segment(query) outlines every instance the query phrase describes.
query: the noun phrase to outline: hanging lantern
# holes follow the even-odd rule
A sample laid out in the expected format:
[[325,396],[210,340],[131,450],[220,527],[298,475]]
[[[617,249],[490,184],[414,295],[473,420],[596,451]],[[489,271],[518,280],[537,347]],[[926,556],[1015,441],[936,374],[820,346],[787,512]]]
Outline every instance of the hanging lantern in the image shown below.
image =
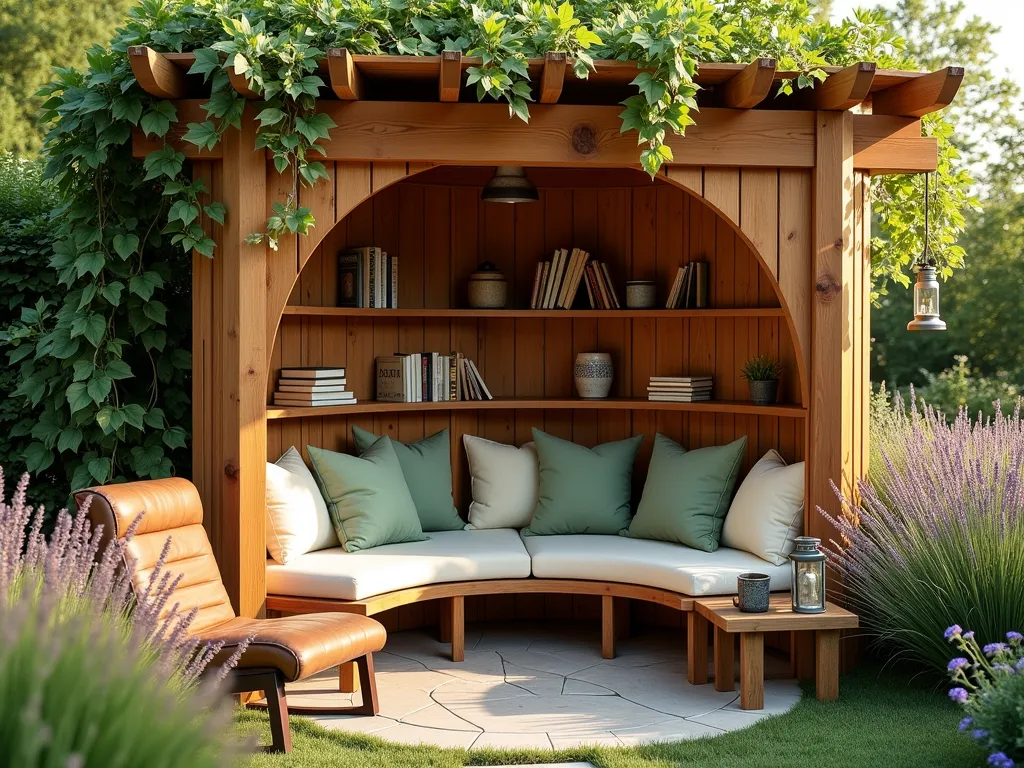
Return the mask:
[[792,610],[796,613],[823,613],[826,609],[826,575],[825,571],[826,555],[818,548],[820,538],[801,536],[795,539],[795,549],[790,556],[792,567]]
[[915,317],[907,326],[907,331],[946,331],[946,323],[940,319],[939,300],[940,289],[935,261],[929,257],[929,174],[925,174],[925,210],[924,247],[920,259],[914,268],[917,277],[913,291],[914,311]]
[[515,203],[533,202],[539,199],[538,193],[535,187],[526,176],[523,168],[516,166],[500,166],[496,168],[495,174],[482,190],[481,199],[486,202]]

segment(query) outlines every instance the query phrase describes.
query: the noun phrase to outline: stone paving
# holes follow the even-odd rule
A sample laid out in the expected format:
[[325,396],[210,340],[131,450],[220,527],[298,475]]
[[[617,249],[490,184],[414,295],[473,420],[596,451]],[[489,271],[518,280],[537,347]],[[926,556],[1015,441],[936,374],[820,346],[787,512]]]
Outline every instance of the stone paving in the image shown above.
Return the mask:
[[[550,626],[522,623],[467,630],[465,662],[453,663],[445,655],[449,648],[424,631],[391,632],[385,651],[374,655],[381,712],[377,717],[314,716],[326,728],[371,734],[395,742],[469,748],[563,749],[588,744],[615,746],[713,736],[752,725],[763,717],[786,712],[798,702],[801,690],[793,680],[766,680],[764,710],[748,713],[739,708],[738,692],[716,692],[713,685],[691,686],[686,681],[685,646],[672,631],[653,631],[619,642],[615,660],[601,660],[597,627],[585,625]],[[337,674],[334,670],[287,687],[289,705],[347,705],[354,696],[337,693]]]

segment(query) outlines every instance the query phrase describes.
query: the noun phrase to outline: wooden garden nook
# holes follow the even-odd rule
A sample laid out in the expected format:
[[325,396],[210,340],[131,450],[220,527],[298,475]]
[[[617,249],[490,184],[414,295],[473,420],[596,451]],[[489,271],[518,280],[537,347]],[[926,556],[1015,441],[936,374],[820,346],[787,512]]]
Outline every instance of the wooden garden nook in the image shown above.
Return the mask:
[[[278,252],[244,242],[249,233],[263,230],[271,203],[285,197],[292,181],[276,172],[263,151],[255,151],[257,100],[211,152],[179,141],[187,123],[203,120],[203,83],[187,73],[193,56],[133,48],[129,53],[138,82],[151,94],[174,102],[179,119],[169,139],[228,212],[224,227],[207,221],[218,247],[212,260],[196,254],[193,263],[193,471],[226,587],[241,616],[265,613],[265,463],[291,445],[349,450],[351,424],[407,441],[450,427],[455,501],[464,514],[470,496],[461,436],[467,433],[516,444],[528,441],[532,426],[585,445],[645,433],[634,481],[638,499],[655,431],[695,448],[748,436],[746,468],[772,447],[789,460],[807,460],[805,530],[827,539],[831,533],[816,507],[838,512],[830,480],[847,489],[865,472],[868,459],[870,176],[935,170],[936,140],[922,136],[921,117],[950,103],[964,74],[958,67],[927,73],[881,70],[868,61],[832,71],[813,91],[775,97],[783,73],[773,60],[699,66],[700,110],[685,137],[670,137],[674,158],[653,181],[639,170],[636,137],[620,131],[619,112],[638,68],[630,62],[599,61],[589,80],[577,80],[562,54],[528,62],[535,100],[529,124],[510,118],[506,104],[477,103],[463,76],[473,60],[457,53],[434,57],[360,56],[332,49],[319,68],[326,84],[317,107],[338,123],[324,146],[330,179],[299,194],[317,220],[310,236],[284,238]],[[535,264],[556,248],[576,246],[607,262],[620,288],[627,279],[656,279],[660,306],[679,265],[697,257],[710,263],[709,308],[697,310],[529,310]],[[396,351],[453,350],[475,359],[496,400],[483,402],[384,404],[374,402],[374,357]],[[399,310],[337,308],[337,253],[347,247],[373,244],[399,256]],[[281,366],[344,365],[358,405],[317,409],[272,407],[269,396]],[[617,375],[610,400],[580,401],[573,392],[572,363],[577,351],[611,351]],[[541,193],[538,203],[504,206],[481,203],[480,191],[497,165],[522,165]],[[704,403],[650,403],[645,395],[649,375],[714,374],[714,400]],[[465,310],[467,276],[485,259],[496,263],[510,280],[508,310]],[[754,353],[770,353],[786,367],[779,403],[753,406],[738,368]],[[492,595],[472,610],[489,615],[573,610],[572,596]],[[164,142],[136,132],[133,152],[141,158]],[[255,100],[244,79],[232,78],[235,90]],[[409,625],[422,620],[423,607],[400,619]]]

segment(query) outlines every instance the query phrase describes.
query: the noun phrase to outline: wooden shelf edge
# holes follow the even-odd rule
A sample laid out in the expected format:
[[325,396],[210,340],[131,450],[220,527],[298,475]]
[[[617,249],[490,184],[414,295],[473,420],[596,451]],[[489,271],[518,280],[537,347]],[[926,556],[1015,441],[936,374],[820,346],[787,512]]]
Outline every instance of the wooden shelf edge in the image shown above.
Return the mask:
[[283,316],[292,316],[332,318],[359,317],[382,318],[414,318],[437,317],[470,318],[575,318],[598,319],[650,318],[675,319],[698,317],[782,317],[786,314],[781,307],[746,308],[714,308],[677,310],[657,309],[585,310],[476,309],[446,309],[430,308],[408,309],[383,309],[287,305],[284,309]]
[[588,400],[572,398],[533,399],[515,398],[499,398],[488,401],[459,401],[412,403],[392,403],[372,401],[363,401],[347,406],[295,407],[267,407],[267,419],[309,418],[371,413],[447,411],[462,410],[509,410],[513,409],[534,410],[635,410],[684,411],[793,418],[806,418],[807,409],[802,406],[781,404],[760,406],[748,401],[709,401],[689,403],[650,401],[642,398],[613,398],[597,400]]

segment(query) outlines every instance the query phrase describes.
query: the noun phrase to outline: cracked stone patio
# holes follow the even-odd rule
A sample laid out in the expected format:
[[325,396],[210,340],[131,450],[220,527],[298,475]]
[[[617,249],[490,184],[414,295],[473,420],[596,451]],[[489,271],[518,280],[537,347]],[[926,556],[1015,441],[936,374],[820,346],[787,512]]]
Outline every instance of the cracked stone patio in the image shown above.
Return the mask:
[[[712,684],[694,687],[686,682],[685,644],[670,630],[653,630],[619,642],[615,660],[601,660],[597,628],[586,625],[543,625],[513,624],[467,629],[465,662],[453,663],[446,656],[448,646],[423,630],[390,633],[385,650],[375,655],[380,711],[377,717],[315,716],[314,720],[327,728],[369,734],[396,742],[470,748],[564,749],[586,744],[618,746],[712,736],[750,726],[762,718],[789,711],[800,699],[797,681],[772,679],[765,682],[765,708],[754,713],[739,709],[738,692],[717,692]],[[338,693],[336,669],[286,687],[289,705],[346,706],[357,696]],[[768,658],[768,672],[773,670],[773,660]]]

